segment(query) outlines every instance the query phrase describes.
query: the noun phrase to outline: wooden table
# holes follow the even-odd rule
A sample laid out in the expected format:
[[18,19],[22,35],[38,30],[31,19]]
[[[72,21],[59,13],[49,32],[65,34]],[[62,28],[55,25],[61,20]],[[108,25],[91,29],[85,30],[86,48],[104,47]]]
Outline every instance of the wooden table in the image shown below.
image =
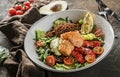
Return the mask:
[[[50,77],[57,77],[55,76],[60,77],[120,77],[120,56],[119,58],[120,54],[120,22],[119,22],[113,18],[111,17],[110,23],[111,23],[113,28],[115,32],[118,36],[119,37],[115,39],[114,47],[113,48],[107,57],[100,62],[94,66],[85,70],[73,73],[61,74],[63,73],[58,73],[48,72],[50,73]],[[96,1],[94,0],[65,0],[68,1],[69,7],[71,9],[75,9],[77,8],[82,9],[86,9],[96,13],[98,12],[97,5]],[[119,15],[120,15],[120,0],[103,0],[103,1],[106,5],[112,9]],[[0,19],[1,19],[7,15],[7,10],[10,6],[11,8],[11,3],[8,3],[8,4],[5,2],[13,1],[15,0],[1,0],[0,3]],[[5,34],[0,33],[0,45],[4,46],[8,48],[10,48],[11,45],[7,39],[4,35]],[[8,5],[5,5],[6,3]],[[2,76],[1,74],[0,76]]]

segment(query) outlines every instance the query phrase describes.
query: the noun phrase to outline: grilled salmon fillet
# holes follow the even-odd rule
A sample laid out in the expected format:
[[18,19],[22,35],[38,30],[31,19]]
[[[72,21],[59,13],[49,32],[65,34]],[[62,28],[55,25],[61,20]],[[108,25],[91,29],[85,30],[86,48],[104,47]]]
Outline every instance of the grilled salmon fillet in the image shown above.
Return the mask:
[[72,31],[61,34],[60,38],[64,40],[69,40],[73,45],[77,47],[81,47],[83,43],[83,39],[79,32],[80,31],[75,30],[77,31]]
[[69,55],[73,52],[72,51],[74,48],[73,44],[69,41],[67,40],[62,40],[62,42],[59,46],[59,49],[62,54],[66,56],[71,56]]

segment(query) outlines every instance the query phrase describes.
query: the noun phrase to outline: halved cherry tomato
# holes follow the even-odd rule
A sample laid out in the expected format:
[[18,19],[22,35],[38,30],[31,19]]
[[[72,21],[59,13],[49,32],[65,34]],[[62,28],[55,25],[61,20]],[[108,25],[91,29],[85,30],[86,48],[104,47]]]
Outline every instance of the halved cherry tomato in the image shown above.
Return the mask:
[[13,7],[17,10],[21,10],[22,6],[21,4],[17,4]]
[[98,28],[94,31],[94,34],[98,37],[103,37],[103,33],[102,29]]
[[43,42],[44,41],[40,40],[36,42],[36,46],[38,47],[42,47],[43,46]]
[[69,66],[73,65],[74,64],[74,60],[73,57],[65,57],[64,60],[64,64],[68,65]]
[[9,10],[9,14],[12,16],[16,14],[16,9],[14,8],[10,8]]
[[54,56],[53,55],[49,55],[48,57],[47,55],[46,61],[47,65],[51,66],[51,67],[55,65],[56,61]]
[[103,53],[104,52],[104,48],[102,47],[95,47],[93,50],[94,53],[99,55]]
[[85,56],[85,60],[89,63],[93,63],[96,59],[97,58],[93,55],[88,54],[88,55]]

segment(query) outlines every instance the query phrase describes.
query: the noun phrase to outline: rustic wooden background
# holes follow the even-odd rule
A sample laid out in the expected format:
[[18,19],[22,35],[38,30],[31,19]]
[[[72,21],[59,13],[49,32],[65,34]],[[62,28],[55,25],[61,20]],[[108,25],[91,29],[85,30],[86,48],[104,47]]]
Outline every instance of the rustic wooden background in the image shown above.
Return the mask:
[[[63,73],[58,73],[48,72],[51,74],[48,76],[53,77],[57,77],[55,76],[60,77],[120,77],[120,56],[119,58],[120,54],[120,22],[119,22],[115,19],[112,17],[110,17],[110,23],[111,23],[116,35],[118,35],[118,38],[115,39],[115,43],[113,48],[107,57],[103,60],[94,66],[88,69],[81,71],[73,73],[61,74]],[[95,0],[65,0],[68,2],[70,10],[71,9],[75,9],[77,8],[82,9],[86,9],[96,13],[98,13],[97,4]],[[10,8],[15,0],[0,0],[0,20],[1,20],[7,15],[7,11],[9,7]],[[113,10],[120,16],[120,0],[103,0],[103,1],[107,6]],[[11,45],[7,39],[5,35],[0,32],[0,45],[9,48],[11,47]],[[1,66],[0,69],[0,77],[7,77],[4,75],[5,73]]]

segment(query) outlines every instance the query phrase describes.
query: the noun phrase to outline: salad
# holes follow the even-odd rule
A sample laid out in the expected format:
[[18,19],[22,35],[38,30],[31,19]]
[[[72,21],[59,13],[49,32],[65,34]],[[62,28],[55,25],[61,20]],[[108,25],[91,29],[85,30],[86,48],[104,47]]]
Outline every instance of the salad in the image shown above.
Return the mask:
[[53,26],[51,30],[46,32],[39,29],[35,31],[35,34],[36,36],[34,40],[35,40],[36,52],[38,53],[39,59],[49,66],[55,69],[62,70],[67,70],[79,68],[91,63],[95,62],[96,60],[104,51],[103,44],[104,46],[104,34],[101,28],[97,27],[94,23],[94,16],[92,13],[88,12],[84,17],[84,18],[76,22],[72,22],[68,17],[64,18],[60,18],[56,19],[53,23]]

